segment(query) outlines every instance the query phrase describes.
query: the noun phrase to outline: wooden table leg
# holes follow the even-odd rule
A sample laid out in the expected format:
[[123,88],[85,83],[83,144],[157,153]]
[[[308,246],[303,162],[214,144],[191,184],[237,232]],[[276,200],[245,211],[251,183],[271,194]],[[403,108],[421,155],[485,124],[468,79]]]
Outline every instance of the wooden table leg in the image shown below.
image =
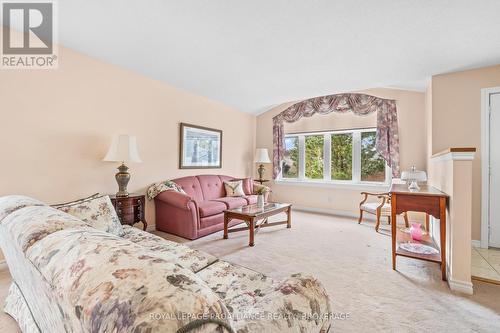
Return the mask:
[[253,247],[254,245],[254,239],[255,225],[255,221],[252,217],[249,221],[249,246]]
[[223,239],[228,239],[228,227],[229,219],[225,214],[224,219],[224,230]]
[[446,282],[446,197],[441,197],[440,200],[439,204],[440,208],[440,232],[441,262],[442,280]]
[[287,214],[287,228],[291,228],[291,207],[288,207]]
[[397,195],[393,194],[391,197],[391,218],[392,222],[391,227],[392,251],[392,266],[393,270],[396,270],[396,242],[397,220],[396,208],[397,202]]

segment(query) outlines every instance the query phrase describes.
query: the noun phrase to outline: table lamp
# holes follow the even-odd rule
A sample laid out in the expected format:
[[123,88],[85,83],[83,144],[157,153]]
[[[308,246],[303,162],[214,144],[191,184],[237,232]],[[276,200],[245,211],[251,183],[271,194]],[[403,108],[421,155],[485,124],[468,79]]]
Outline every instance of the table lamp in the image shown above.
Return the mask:
[[259,176],[259,180],[263,180],[263,177],[265,169],[263,164],[266,163],[271,163],[268,152],[268,149],[264,148],[258,148],[256,151],[254,159],[255,164],[256,163],[260,163],[260,165],[258,169]]
[[416,166],[412,166],[411,170],[409,171],[403,171],[401,175],[401,180],[407,181],[409,184],[408,189],[411,191],[417,191],[421,189],[418,185],[418,181],[422,182],[427,181],[427,176],[425,171],[416,170]]
[[106,155],[103,159],[103,161],[115,162],[119,162],[123,163],[118,168],[119,172],[114,175],[118,184],[119,190],[116,194],[117,197],[127,197],[130,195],[127,191],[127,185],[130,179],[130,174],[128,171],[129,168],[125,165],[125,162],[132,162],[141,163],[142,161],[139,156],[135,136],[123,135],[115,135],[112,140],[111,145]]

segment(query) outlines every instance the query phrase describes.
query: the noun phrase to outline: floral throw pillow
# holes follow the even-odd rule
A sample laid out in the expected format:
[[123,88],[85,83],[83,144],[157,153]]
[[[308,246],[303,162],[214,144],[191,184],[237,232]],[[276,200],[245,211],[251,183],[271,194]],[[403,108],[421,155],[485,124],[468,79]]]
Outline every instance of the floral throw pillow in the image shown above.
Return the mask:
[[79,201],[62,206],[58,206],[57,209],[76,217],[85,222],[96,229],[110,233],[120,237],[124,235],[124,231],[113,205],[108,195],[99,197],[94,197],[83,201]]
[[161,182],[151,185],[148,189],[147,194],[148,199],[150,200],[154,199],[157,195],[165,191],[175,191],[183,194],[187,194],[186,193],[179,185],[174,182],[170,180],[169,180]]
[[237,181],[225,181],[224,183],[226,192],[226,196],[231,197],[238,197],[245,196],[245,193],[243,189],[243,183],[242,179]]

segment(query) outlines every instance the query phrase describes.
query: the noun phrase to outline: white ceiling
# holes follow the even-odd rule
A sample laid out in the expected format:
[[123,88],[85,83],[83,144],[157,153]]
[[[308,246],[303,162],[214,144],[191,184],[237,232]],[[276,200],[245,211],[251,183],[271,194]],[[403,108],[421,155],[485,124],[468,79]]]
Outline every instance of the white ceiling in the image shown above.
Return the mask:
[[500,63],[500,0],[289,0],[179,0],[175,1],[157,0],[59,0],[58,27],[60,44],[114,64],[128,68],[176,86],[213,99],[247,112],[256,114],[282,102],[341,92],[384,86],[423,90],[431,75]]

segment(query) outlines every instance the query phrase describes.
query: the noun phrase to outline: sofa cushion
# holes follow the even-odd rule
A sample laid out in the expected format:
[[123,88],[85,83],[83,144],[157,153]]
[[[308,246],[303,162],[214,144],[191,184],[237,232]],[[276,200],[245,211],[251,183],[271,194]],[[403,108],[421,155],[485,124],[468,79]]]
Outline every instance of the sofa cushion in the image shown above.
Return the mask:
[[204,200],[210,200],[218,198],[225,196],[225,192],[224,185],[219,176],[215,175],[199,175],[197,177],[201,186],[204,198]]
[[195,273],[218,260],[217,258],[207,253],[198,250],[192,249],[182,244],[166,240],[160,237],[132,226],[126,225],[124,227],[124,238],[132,242],[143,246],[147,249],[153,251],[156,255],[160,255],[169,262],[173,262],[179,264],[181,267],[189,269]]
[[221,213],[228,208],[226,206],[223,202],[220,202],[211,200],[209,201],[202,201],[197,203],[199,212],[200,213],[200,217],[206,217],[216,215]]
[[[331,304],[325,289],[315,278],[299,274],[295,274],[281,281],[276,281],[260,273],[241,266],[223,261],[219,261],[196,273],[225,303],[232,316],[234,330],[240,332],[326,332],[331,323]],[[265,314],[268,313],[280,314],[280,316],[272,317],[252,316],[247,314]]]
[[117,236],[122,236],[124,232],[122,225],[117,215],[114,207],[108,195],[104,196],[96,197],[57,207],[57,209],[74,216],[83,221],[86,222],[93,227],[99,230],[111,233]]
[[212,200],[224,203],[227,207],[227,209],[231,209],[236,208],[247,205],[247,201],[242,197],[225,197],[221,198]]
[[[376,214],[377,209],[380,205],[380,202],[368,202],[363,204],[362,203],[361,208],[364,210],[373,214]],[[391,215],[391,204],[386,203],[386,204],[383,205],[381,209],[381,213],[384,215]]]
[[49,206],[31,206],[18,209],[3,219],[2,224],[5,228],[6,232],[12,236],[16,241],[20,249],[24,252],[35,243],[51,234],[62,230],[74,228],[89,229],[94,229],[85,222],[80,220],[75,217]]
[[[68,331],[95,332],[175,332],[187,324],[204,315],[213,315],[229,324],[228,311],[224,304],[203,281],[190,270],[168,261],[156,253],[126,239],[105,232],[94,230],[64,230],[56,234],[51,234],[35,244],[26,255],[47,282],[47,288],[52,288],[51,293],[58,296],[59,312],[52,314],[54,320],[64,319]],[[169,316],[155,320],[150,314],[159,314]],[[207,327],[206,332],[218,332],[214,327],[211,331]],[[27,303],[37,301],[29,299]],[[178,314],[190,314],[182,317]]]
[[253,182],[252,178],[242,178],[244,194],[249,195],[253,193]]
[[32,206],[46,206],[43,202],[37,200],[26,196],[18,195],[11,195],[5,196],[0,198],[0,222],[7,216],[13,212],[22,208]]
[[174,179],[172,179],[172,181],[179,185],[184,192],[194,200],[198,201],[202,201],[205,199],[204,198],[201,186],[199,181],[197,177],[193,176],[189,176],[180,178]]
[[259,196],[255,195],[248,195],[244,197],[243,198],[247,201],[248,205],[252,205],[257,203],[257,197]]
[[202,229],[209,228],[214,226],[218,229],[213,230],[212,232],[218,231],[223,229],[224,216],[223,212],[219,214],[200,218],[200,228]]
[[253,179],[251,178],[244,178],[243,181],[243,186],[245,193],[245,194],[249,195],[253,194]]
[[235,264],[230,263],[226,261],[221,260],[205,269],[198,272],[197,275],[210,287],[217,293],[220,298],[226,301],[233,299],[239,295],[241,296],[244,287],[245,288],[244,293],[249,291],[253,294],[259,294],[259,292],[270,288],[274,281],[263,274]]

